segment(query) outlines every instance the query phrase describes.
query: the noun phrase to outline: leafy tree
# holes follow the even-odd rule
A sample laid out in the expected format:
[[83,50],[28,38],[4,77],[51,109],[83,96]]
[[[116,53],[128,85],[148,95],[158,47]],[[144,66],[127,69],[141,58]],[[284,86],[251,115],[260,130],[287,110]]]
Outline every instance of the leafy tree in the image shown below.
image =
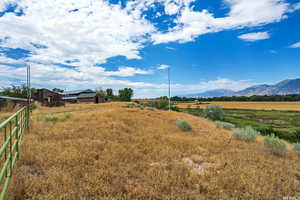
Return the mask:
[[120,90],[119,91],[119,100],[122,101],[131,101],[131,99],[133,95],[133,90],[130,88],[125,88]]
[[[28,90],[27,86],[23,85],[19,86],[16,86],[12,85],[11,87],[7,87],[2,89],[0,92],[0,96],[7,96],[19,98],[27,98],[28,96]],[[35,90],[35,88],[31,88],[31,92],[32,94]]]
[[114,96],[113,91],[113,89],[112,88],[108,88],[107,87],[106,92],[107,97],[112,98]]
[[101,89],[97,89],[96,92],[97,95],[101,97],[106,97],[107,95],[106,91],[105,91]]
[[65,92],[64,91],[64,90],[57,88],[55,88],[51,90],[54,92],[61,93]]

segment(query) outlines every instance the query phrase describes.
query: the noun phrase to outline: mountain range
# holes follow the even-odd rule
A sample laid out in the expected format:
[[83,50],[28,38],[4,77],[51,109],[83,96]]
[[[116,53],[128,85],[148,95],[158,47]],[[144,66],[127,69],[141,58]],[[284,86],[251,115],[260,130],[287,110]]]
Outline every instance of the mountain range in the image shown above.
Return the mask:
[[289,80],[285,80],[273,85],[264,84],[260,85],[256,85],[237,92],[230,90],[224,89],[210,90],[202,93],[185,95],[183,96],[187,97],[206,97],[204,98],[212,97],[233,96],[242,96],[263,95],[279,95],[296,94],[300,94],[300,79],[287,79]]

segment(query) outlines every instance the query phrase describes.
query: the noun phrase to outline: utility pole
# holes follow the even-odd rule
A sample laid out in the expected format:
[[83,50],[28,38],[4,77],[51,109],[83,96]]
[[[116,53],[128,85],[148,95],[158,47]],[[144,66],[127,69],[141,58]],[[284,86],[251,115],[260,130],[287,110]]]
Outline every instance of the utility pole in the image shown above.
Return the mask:
[[30,112],[31,96],[31,88],[30,77],[31,79],[30,74],[30,66],[29,64],[25,64],[27,65],[27,117],[26,121],[27,119],[26,124],[28,132],[29,130],[29,126],[30,116]]
[[27,64],[27,91],[28,105],[30,105],[31,101],[31,80],[30,80],[31,78],[30,69],[31,71],[30,66],[31,65]]
[[168,67],[168,89],[169,103],[169,111],[171,111],[171,93],[170,78],[170,67]]

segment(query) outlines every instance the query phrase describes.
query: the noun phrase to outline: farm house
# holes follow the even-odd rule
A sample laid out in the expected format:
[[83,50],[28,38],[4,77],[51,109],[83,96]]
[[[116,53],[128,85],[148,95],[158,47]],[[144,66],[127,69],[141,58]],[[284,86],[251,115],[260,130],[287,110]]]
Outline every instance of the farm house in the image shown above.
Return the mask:
[[42,103],[42,105],[47,106],[53,107],[54,106],[58,106],[62,105],[62,95],[56,92],[43,88],[44,89],[39,89],[34,93],[33,94],[33,99],[37,101]]
[[74,103],[101,103],[109,101],[109,99],[99,96],[95,91],[88,89],[86,90],[80,90],[70,91],[62,93],[63,97],[62,98],[65,102]]

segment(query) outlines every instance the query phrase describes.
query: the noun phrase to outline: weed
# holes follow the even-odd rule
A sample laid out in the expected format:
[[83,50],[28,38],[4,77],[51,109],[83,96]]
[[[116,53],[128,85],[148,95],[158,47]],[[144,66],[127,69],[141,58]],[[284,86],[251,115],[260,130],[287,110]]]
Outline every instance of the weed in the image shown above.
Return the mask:
[[300,154],[300,143],[296,143],[298,144],[295,144],[293,150],[296,152]]
[[59,118],[54,116],[46,116],[43,118],[45,122],[55,122],[59,121]]
[[178,120],[177,119],[176,124],[181,130],[186,131],[191,131],[192,129],[192,127],[187,121],[183,120]]
[[220,106],[216,104],[214,104],[207,106],[204,110],[204,117],[212,120],[220,120],[224,118],[224,112],[222,108],[221,106],[220,108]]
[[247,127],[234,130],[233,134],[234,138],[241,140],[247,141],[251,141],[255,140],[255,139],[259,134],[260,136],[260,133],[251,127],[249,126]]
[[264,144],[267,150],[277,155],[283,155],[285,153],[286,149],[286,145],[283,140],[280,139],[274,135],[270,135],[272,136],[265,136],[264,140]]
[[229,130],[233,129],[234,127],[235,129],[235,125],[231,123],[219,121],[216,121],[215,123],[217,128],[223,128]]

